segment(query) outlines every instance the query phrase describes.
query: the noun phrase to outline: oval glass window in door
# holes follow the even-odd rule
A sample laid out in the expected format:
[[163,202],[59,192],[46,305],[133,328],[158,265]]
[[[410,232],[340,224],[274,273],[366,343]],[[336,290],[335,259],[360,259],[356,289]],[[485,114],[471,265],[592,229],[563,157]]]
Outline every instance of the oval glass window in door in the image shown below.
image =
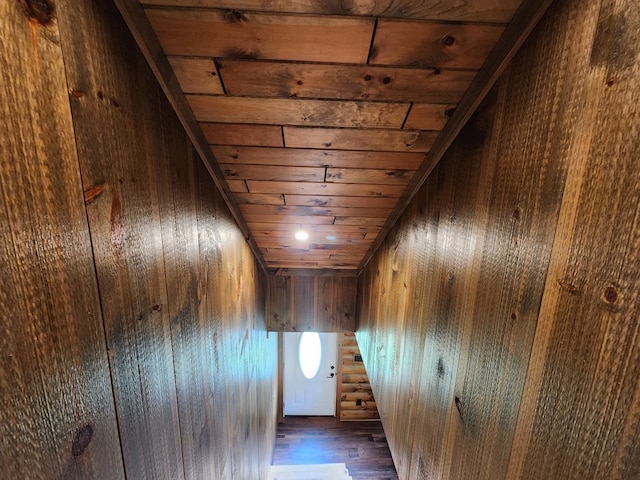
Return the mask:
[[317,374],[321,365],[322,353],[322,346],[319,334],[315,332],[304,332],[300,337],[298,357],[299,357],[299,365],[304,376],[308,379],[314,378]]

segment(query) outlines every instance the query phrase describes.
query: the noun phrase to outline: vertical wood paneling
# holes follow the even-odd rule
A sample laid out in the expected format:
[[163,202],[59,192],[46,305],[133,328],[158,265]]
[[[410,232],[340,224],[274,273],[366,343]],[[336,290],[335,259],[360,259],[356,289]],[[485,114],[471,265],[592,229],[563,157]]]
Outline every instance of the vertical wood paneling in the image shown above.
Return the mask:
[[341,276],[269,275],[268,280],[268,313],[267,326],[270,331],[290,331],[347,332],[355,331],[355,321],[356,278],[351,276]]
[[162,158],[161,144],[153,139],[165,128],[175,128],[177,124],[161,120],[157,93],[146,98],[141,94],[142,83],[137,78],[151,78],[147,66],[137,50],[131,48],[133,42],[113,5],[82,2],[59,9],[70,88],[83,94],[71,99],[84,189],[103,184],[104,192],[87,207],[111,363],[126,474],[136,477],[154,476],[180,479],[184,478],[173,360],[158,192],[155,178],[158,158]]
[[2,8],[1,110],[6,127],[0,147],[2,153],[0,227],[2,270],[0,301],[2,307],[0,373],[1,469],[6,478],[125,478],[220,478],[265,479],[274,444],[277,344],[266,336],[264,317],[266,280],[212,180],[194,153],[189,141],[111,2],[58,2],[54,5],[44,2],[21,2]]
[[[572,110],[581,121],[570,129],[568,177],[537,329],[517,432],[509,473],[523,478],[534,478],[534,470],[542,477],[616,479],[640,477],[640,305],[637,292],[640,286],[638,247],[640,243],[640,177],[636,168],[640,150],[640,60],[640,9],[636,2],[604,0],[588,9],[564,7],[558,21],[550,22],[546,31],[560,31],[568,14],[581,26],[582,35],[568,33],[562,38],[566,45],[581,39],[584,47],[573,55],[584,76],[576,85]],[[576,445],[571,449],[564,449],[565,444]]]
[[639,151],[638,110],[640,12],[635,2],[602,0],[588,5],[575,1],[557,4],[449,150],[360,278],[358,339],[401,479],[443,478],[514,479],[518,478],[617,479],[636,478],[640,473],[640,404],[638,318],[637,290],[640,279],[637,263],[638,223],[640,216],[639,179],[635,167]]
[[57,20],[45,11],[26,11],[19,2],[2,2],[0,9],[0,246],[0,469],[2,478],[67,479],[124,478],[97,285],[87,224]]

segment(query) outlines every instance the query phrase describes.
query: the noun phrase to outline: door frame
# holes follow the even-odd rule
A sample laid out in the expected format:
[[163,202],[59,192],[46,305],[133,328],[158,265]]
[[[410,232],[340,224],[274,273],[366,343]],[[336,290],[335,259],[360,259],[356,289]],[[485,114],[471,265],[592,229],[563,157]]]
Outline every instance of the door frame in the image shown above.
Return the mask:
[[[279,331],[277,336],[278,350],[278,365],[277,372],[278,376],[277,407],[277,423],[284,423],[284,337],[283,332]],[[337,351],[336,374],[336,398],[335,417],[336,421],[340,421],[341,403],[342,370],[343,344],[344,336],[342,332],[318,332],[321,333],[337,333]]]

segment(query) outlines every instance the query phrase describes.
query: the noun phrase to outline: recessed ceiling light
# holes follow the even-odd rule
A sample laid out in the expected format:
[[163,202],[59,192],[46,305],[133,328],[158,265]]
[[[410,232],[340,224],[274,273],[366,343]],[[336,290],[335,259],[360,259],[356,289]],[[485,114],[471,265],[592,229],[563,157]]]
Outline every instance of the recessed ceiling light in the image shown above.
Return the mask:
[[309,238],[309,234],[306,232],[302,230],[300,230],[295,233],[295,238],[298,240],[306,240]]
[[336,236],[332,235],[328,235],[327,237],[326,235],[326,239],[331,241],[336,239]]

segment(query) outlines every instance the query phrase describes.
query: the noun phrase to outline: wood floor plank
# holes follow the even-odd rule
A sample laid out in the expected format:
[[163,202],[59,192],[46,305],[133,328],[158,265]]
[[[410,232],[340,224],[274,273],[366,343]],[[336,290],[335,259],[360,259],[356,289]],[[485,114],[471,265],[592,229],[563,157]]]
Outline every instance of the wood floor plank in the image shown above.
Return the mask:
[[[279,425],[274,456],[274,465],[299,464],[322,462],[346,464],[350,474],[354,480],[398,480],[382,425],[379,421],[365,422],[341,422],[334,418],[312,417],[285,417],[284,422]],[[315,448],[308,448],[311,443]]]

